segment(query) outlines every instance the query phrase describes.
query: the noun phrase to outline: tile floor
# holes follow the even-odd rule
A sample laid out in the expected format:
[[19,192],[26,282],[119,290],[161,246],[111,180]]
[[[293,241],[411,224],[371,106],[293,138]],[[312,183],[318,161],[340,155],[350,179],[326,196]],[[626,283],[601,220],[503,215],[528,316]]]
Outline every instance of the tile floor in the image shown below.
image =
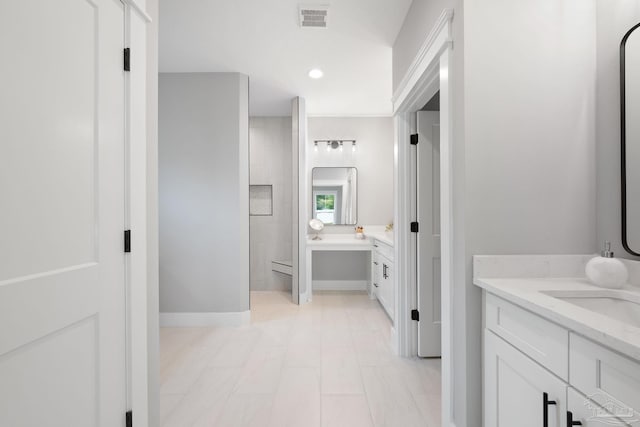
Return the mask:
[[440,427],[440,359],[407,359],[394,356],[389,349],[390,322],[377,302],[358,292],[330,292],[314,294],[314,302],[303,306],[291,304],[289,294],[281,292],[251,292],[252,321],[247,327],[165,328],[161,329],[161,414],[163,427],[215,426],[226,427],[309,427],[411,426]]

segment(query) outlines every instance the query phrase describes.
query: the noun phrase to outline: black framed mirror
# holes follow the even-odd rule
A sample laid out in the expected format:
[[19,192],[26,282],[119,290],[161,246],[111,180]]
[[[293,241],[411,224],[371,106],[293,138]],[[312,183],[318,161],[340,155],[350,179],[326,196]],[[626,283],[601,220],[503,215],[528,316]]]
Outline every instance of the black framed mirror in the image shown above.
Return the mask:
[[623,37],[620,47],[620,82],[621,114],[621,180],[622,243],[625,250],[632,255],[640,256],[640,23],[630,29]]
[[312,171],[312,218],[317,219],[328,225],[357,225],[357,169],[354,167],[315,167]]

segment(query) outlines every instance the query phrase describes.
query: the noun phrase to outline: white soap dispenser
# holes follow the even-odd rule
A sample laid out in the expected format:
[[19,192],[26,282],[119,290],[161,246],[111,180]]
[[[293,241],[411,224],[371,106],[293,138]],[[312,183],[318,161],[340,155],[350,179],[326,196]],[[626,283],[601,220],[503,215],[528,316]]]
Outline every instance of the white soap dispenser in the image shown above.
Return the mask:
[[587,277],[594,285],[606,288],[622,288],[627,282],[628,276],[628,272],[624,263],[614,257],[613,253],[610,249],[610,241],[605,242],[605,249],[601,254],[602,256],[593,258],[587,263],[585,271]]

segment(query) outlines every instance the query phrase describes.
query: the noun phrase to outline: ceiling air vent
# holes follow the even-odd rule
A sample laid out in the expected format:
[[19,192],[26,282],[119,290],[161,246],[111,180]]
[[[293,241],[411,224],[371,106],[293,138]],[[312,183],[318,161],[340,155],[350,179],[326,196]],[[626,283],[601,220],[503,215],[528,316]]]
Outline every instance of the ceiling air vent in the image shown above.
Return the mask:
[[299,5],[299,18],[300,26],[304,28],[326,28],[327,26],[328,11],[329,5]]

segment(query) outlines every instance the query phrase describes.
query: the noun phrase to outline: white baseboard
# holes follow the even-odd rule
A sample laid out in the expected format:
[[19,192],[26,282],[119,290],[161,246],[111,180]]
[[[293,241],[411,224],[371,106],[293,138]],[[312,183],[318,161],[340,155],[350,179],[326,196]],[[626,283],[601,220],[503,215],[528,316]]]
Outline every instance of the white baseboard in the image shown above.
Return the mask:
[[194,313],[187,313],[183,312],[177,313],[160,313],[159,321],[161,327],[191,327],[214,326],[242,326],[250,324],[250,310],[240,312],[216,312]]
[[368,282],[364,280],[313,280],[312,287],[313,291],[366,291]]

